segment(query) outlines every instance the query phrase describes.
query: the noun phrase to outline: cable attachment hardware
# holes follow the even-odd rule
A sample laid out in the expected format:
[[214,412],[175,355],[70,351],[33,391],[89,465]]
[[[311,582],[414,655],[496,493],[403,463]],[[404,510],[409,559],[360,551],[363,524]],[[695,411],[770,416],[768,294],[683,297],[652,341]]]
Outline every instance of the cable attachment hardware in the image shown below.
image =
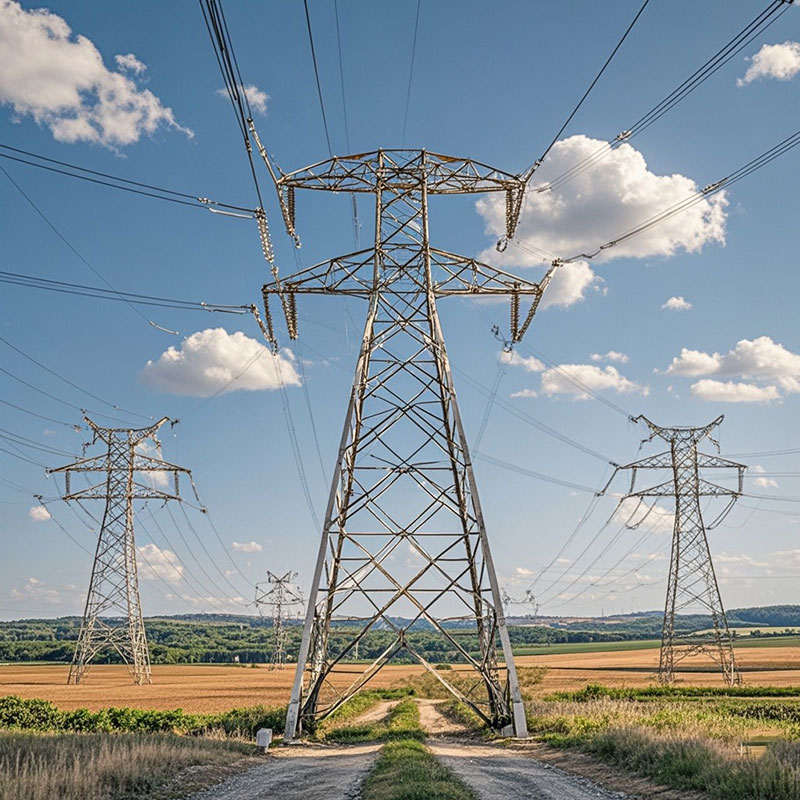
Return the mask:
[[498,240],[496,247],[498,252],[505,252],[509,241],[514,238],[519,219],[524,196],[525,184],[521,184],[514,188],[510,188],[506,189],[505,208],[506,228],[505,235]]
[[262,291],[266,325],[262,319],[255,305],[251,305],[250,309],[264,337],[270,345],[271,350],[274,356],[278,353],[278,343],[275,335],[273,321],[271,311],[269,305],[269,293],[265,291]]
[[710,184],[704,187],[701,191],[703,195],[707,195],[716,191],[725,183],[725,178],[716,182]]
[[291,192],[291,200],[284,197],[276,170],[272,163],[268,154],[261,141],[252,119],[247,119],[248,127],[254,139],[259,153],[273,181],[287,232],[292,237],[296,248],[300,248],[301,243],[294,226],[294,210],[293,187],[290,187],[288,191]]

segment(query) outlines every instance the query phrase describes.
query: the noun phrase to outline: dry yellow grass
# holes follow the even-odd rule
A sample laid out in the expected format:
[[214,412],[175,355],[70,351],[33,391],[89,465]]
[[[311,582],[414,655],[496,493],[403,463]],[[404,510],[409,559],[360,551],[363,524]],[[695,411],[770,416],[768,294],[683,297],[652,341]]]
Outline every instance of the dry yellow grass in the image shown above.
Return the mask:
[[[96,666],[91,669],[86,683],[79,686],[66,686],[68,666],[0,665],[0,695],[15,694],[27,698],[46,698],[65,710],[86,707],[93,710],[110,706],[126,706],[145,709],[164,709],[179,708],[196,713],[225,711],[231,708],[259,704],[276,705],[288,702],[294,671],[293,664],[278,670],[234,666],[194,665],[154,666],[152,685],[138,687],[131,684],[127,670],[120,666]],[[517,665],[549,667],[537,693],[579,689],[589,683],[633,687],[650,685],[658,665],[659,650],[643,650],[526,656],[517,657]],[[754,647],[737,650],[737,659],[747,686],[781,686],[800,685],[800,647]],[[407,676],[423,674],[422,667],[408,665],[388,665],[370,683],[370,688],[398,687]],[[721,675],[713,672],[681,672],[678,681],[685,685],[721,685]],[[340,674],[333,680],[342,688],[353,679],[354,675]],[[703,657],[682,662],[682,666],[695,663],[707,668],[711,663]]]

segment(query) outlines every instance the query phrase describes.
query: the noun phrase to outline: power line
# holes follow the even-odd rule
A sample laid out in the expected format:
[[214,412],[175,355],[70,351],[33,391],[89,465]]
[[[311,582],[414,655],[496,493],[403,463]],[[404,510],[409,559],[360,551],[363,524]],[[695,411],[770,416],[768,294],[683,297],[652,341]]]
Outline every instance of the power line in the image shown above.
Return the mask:
[[526,184],[535,170],[547,156],[550,151],[579,110],[619,50],[648,4],[650,0],[645,1],[606,60],[603,65],[561,127],[551,141],[542,154],[526,172]]
[[[211,210],[215,207],[247,213],[245,218],[252,218],[253,210],[245,207],[211,200],[209,198],[172,190],[124,178],[44,156],[36,153],[0,143],[1,149],[28,156],[46,163],[40,163],[0,152],[0,157],[58,174],[140,195],[184,205]],[[47,164],[56,164],[66,169],[58,169]],[[88,177],[91,175],[98,176],[110,180]],[[142,191],[147,189],[152,191]]]
[[[498,406],[519,419],[546,434],[592,457],[607,463],[614,463],[611,459],[569,437],[514,406],[501,398],[497,397],[494,401]],[[454,373],[458,374],[459,378],[487,397],[491,394],[491,390],[458,368],[453,368]]]
[[628,411],[585,384],[562,366],[557,364],[539,352],[536,351],[524,343],[520,343],[519,347],[543,362],[549,367],[568,380],[583,392],[591,396],[613,410],[629,419],[634,415]]
[[571,263],[581,259],[592,259],[602,252],[615,246],[661,223],[709,197],[729,187],[775,160],[800,144],[800,129],[728,175],[698,191],[638,224],[624,233],[588,252],[584,252],[561,260],[563,264]]
[[417,1],[413,38],[408,81],[405,104],[401,144],[405,146],[409,110],[415,62],[421,6],[421,0]]
[[[352,152],[350,144],[349,128],[344,75],[339,13],[338,0],[334,0],[334,7],[340,83],[342,103],[346,147],[348,154]],[[356,250],[360,249],[360,225],[357,200],[355,193],[350,193],[351,203],[351,210],[353,221],[354,243]]]
[[139,305],[152,306],[181,310],[188,310],[242,315],[251,313],[252,305],[232,305],[208,303],[201,301],[188,301],[114,290],[10,272],[0,271],[0,282],[25,287],[101,299],[115,300]]
[[[7,171],[0,164],[0,170],[45,223],[79,260],[111,290],[116,291],[100,272],[93,267],[88,261],[69,241],[60,230],[56,227],[42,210]],[[135,305],[126,300],[127,305],[141,318],[149,325],[165,332],[174,334],[178,333],[162,327],[146,317]]]
[[38,443],[34,440],[15,433],[4,428],[0,428],[0,437],[7,441],[42,452],[53,455],[57,455],[72,458],[77,457],[72,453]]
[[515,464],[499,459],[478,451],[474,451],[473,455],[477,459],[516,473],[539,480],[579,491],[589,492],[595,495],[596,491],[594,488],[574,483],[533,471]]
[[[626,142],[648,127],[691,93],[779,18],[791,5],[783,0],[773,0],[765,10],[761,12],[736,35],[681,84],[647,112],[637,121],[567,170],[540,187],[536,187],[534,191],[548,191],[557,189],[591,167],[622,143]],[[781,6],[785,7],[777,14]]]
[[319,73],[315,46],[313,36],[309,9],[308,0],[303,0],[308,36],[319,103],[327,147],[330,157],[333,157],[333,153],[330,136]]
[[51,422],[75,430],[81,430],[81,426],[73,423],[69,423],[52,417],[40,414],[0,398],[0,403],[7,406],[36,418]]
[[[110,402],[102,398],[90,391],[80,386],[44,364],[28,354],[0,335],[0,341],[30,362],[73,388],[99,402],[116,410],[134,417],[137,417],[152,421],[153,417],[137,413],[124,408]],[[44,394],[72,408],[76,407],[52,395],[42,392]],[[25,384],[25,382],[10,373],[4,369],[0,368],[0,371]],[[26,383],[29,387],[41,392],[42,391],[31,385]]]

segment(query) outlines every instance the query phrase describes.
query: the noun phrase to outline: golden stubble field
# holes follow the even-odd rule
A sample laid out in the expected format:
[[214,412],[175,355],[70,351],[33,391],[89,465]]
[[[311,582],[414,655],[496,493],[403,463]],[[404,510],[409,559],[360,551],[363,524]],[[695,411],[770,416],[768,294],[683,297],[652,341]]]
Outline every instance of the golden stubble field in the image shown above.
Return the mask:
[[[46,699],[65,709],[84,707],[94,710],[109,706],[125,706],[148,709],[181,708],[188,712],[211,713],[254,704],[278,705],[288,702],[295,665],[272,671],[263,666],[173,665],[153,666],[153,685],[139,687],[131,685],[126,667],[118,666],[96,666],[91,669],[85,683],[79,686],[66,686],[68,666],[0,665],[0,695],[16,694],[26,698]],[[548,670],[536,693],[579,689],[589,683],[600,683],[610,686],[640,687],[652,684],[660,652],[655,648],[647,650],[550,655],[518,656],[516,661],[519,667],[546,666]],[[746,684],[753,686],[781,686],[800,685],[800,647],[753,647],[737,650],[736,656]],[[423,673],[422,667],[410,665],[388,665],[368,684],[372,688],[390,688],[403,685],[405,678]],[[723,685],[719,674],[702,672],[681,672],[679,682],[687,685]],[[702,669],[711,666],[706,658],[682,661],[684,667],[696,664]],[[336,682],[343,686],[351,681],[354,675],[338,675]]]

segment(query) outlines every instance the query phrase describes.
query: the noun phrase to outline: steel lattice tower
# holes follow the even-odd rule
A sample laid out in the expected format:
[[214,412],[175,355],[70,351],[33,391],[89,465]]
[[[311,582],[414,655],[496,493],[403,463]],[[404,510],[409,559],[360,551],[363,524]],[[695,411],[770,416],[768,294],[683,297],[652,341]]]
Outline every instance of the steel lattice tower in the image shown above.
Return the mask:
[[[700,504],[700,497],[729,497],[729,503],[716,522],[721,520],[742,492],[744,465],[719,457],[698,452],[698,443],[707,438],[714,442],[712,431],[724,420],[722,415],[704,427],[659,427],[643,416],[638,416],[633,422],[643,421],[651,433],[645,443],[657,437],[667,442],[671,450],[617,468],[631,471],[630,491],[625,497],[646,498],[675,497],[675,514],[670,566],[662,633],[659,678],[662,683],[674,683],[676,662],[694,653],[704,652],[710,655],[719,665],[726,683],[733,685],[741,681],[736,664],[726,617],[713,565]],[[677,637],[675,630],[675,615],[685,610],[711,615],[713,630],[707,635],[694,634],[690,637]],[[738,490],[733,490],[709,482],[701,477],[700,470],[717,468],[738,470]],[[672,479],[652,487],[635,491],[637,471],[644,469],[666,469],[672,472]]]
[[[287,742],[357,693],[399,650],[405,650],[493,727],[527,736],[526,721],[501,600],[436,305],[438,297],[504,295],[511,299],[511,340],[519,341],[529,326],[545,288],[558,264],[554,263],[540,283],[526,281],[488,265],[431,247],[428,235],[428,197],[434,194],[505,193],[509,229],[513,231],[523,180],[474,161],[415,150],[382,150],[332,159],[281,177],[278,183],[288,231],[294,235],[294,194],[296,189],[372,194],[375,199],[375,247],[327,261],[264,286],[267,326],[274,341],[268,298],[279,296],[291,338],[297,337],[297,294],[346,295],[368,301],[366,322],[328,502],[285,730]],[[422,628],[435,632],[473,670],[474,684],[468,689],[458,688],[413,645],[411,631]],[[391,642],[364,669],[349,663],[367,631],[388,630]],[[332,650],[329,644],[333,621],[346,620],[346,645]],[[520,324],[520,297],[531,298]],[[476,648],[465,642],[463,633],[474,637]],[[498,639],[505,663],[497,663]]]
[[299,590],[293,582],[299,573],[290,571],[279,577],[268,570],[266,583],[256,583],[255,588],[255,596],[254,603],[261,614],[262,605],[271,608],[273,640],[273,647],[270,664],[271,669],[275,669],[284,665],[286,661],[286,650],[287,632],[283,622],[287,617],[285,613],[287,608],[297,608],[301,610],[304,602]]
[[[92,445],[100,441],[107,446],[106,454],[79,460],[72,464],[48,471],[64,474],[65,490],[62,498],[66,501],[105,500],[105,507],[98,539],[80,632],[67,683],[81,683],[92,660],[105,648],[112,647],[129,667],[135,685],[151,683],[150,657],[142,615],[138,582],[133,503],[137,499],[180,500],[178,474],[187,470],[140,452],[147,439],[158,445],[155,432],[168,420],[164,418],[153,425],[142,429],[103,429],[86,417],[85,422],[93,432]],[[104,473],[101,481],[84,489],[73,490],[71,478],[76,473]],[[155,487],[155,474],[161,478],[172,477],[172,491]],[[138,473],[150,474],[151,481],[142,483]]]

